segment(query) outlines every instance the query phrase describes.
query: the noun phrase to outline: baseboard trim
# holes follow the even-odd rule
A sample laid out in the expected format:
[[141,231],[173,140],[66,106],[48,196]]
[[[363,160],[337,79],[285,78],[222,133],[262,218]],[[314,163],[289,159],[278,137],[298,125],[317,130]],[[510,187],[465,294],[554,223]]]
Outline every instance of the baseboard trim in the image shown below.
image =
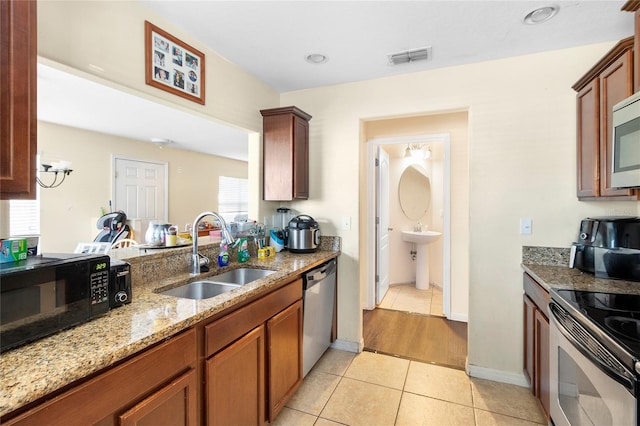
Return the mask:
[[456,313],[452,313],[449,319],[455,321],[468,323],[468,315],[466,314]]
[[525,377],[524,373],[517,373],[492,369],[467,364],[466,368],[468,376],[511,384],[529,388],[529,384]]
[[345,340],[337,339],[330,346],[335,349],[342,350],[350,352],[359,353],[363,351],[364,347],[364,340],[362,339],[358,342],[349,341]]

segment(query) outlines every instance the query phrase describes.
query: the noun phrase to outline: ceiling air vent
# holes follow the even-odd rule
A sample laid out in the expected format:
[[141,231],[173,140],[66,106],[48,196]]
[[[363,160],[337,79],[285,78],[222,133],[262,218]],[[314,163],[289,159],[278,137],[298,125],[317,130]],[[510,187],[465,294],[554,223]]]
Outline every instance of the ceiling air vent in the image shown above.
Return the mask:
[[426,48],[421,48],[392,54],[388,55],[388,60],[391,65],[395,65],[412,62],[424,60],[430,60],[432,56],[431,47],[424,47]]

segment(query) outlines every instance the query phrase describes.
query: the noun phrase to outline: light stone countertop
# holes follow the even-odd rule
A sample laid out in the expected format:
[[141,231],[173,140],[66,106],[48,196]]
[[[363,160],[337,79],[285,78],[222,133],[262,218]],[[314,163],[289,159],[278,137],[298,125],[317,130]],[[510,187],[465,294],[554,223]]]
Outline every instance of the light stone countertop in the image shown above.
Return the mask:
[[640,294],[640,282],[635,282],[622,280],[595,278],[593,274],[586,273],[579,270],[563,266],[542,265],[534,264],[522,264],[523,270],[530,275],[548,291],[552,288],[555,289],[569,289],[585,291],[630,294]]
[[[275,257],[261,260],[253,257],[245,264],[233,262],[225,270],[246,266],[254,268],[273,269],[275,273],[213,298],[202,300],[192,300],[157,294],[158,290],[177,286],[189,281],[189,275],[183,267],[163,279],[161,273],[136,258],[131,258],[133,282],[133,292],[132,303],[112,310],[103,316],[81,325],[4,353],[0,355],[0,417],[63,387],[112,365],[132,355],[232,306],[266,291],[276,288],[318,265],[340,255],[339,239],[321,242],[320,250],[314,253],[294,254],[286,251],[277,253]],[[166,251],[158,251],[144,259],[167,266]],[[204,278],[218,272],[217,267],[199,277]],[[188,259],[190,254],[189,248],[179,255]]]

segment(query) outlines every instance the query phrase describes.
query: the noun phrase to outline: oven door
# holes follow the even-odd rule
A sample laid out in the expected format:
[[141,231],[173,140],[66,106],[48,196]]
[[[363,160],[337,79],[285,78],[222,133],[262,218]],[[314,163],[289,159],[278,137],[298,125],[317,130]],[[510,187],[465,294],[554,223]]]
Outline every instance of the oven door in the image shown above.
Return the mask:
[[[566,322],[566,318],[559,322],[553,301],[549,306],[550,330],[550,397],[550,415],[556,426],[585,425],[610,426],[637,426],[637,400],[631,392],[635,390],[633,375],[613,372],[611,367],[605,364],[610,363],[615,365],[614,369],[625,368],[621,365],[616,365],[616,360],[594,339],[578,324],[571,324],[574,330],[580,328],[586,333],[581,333],[588,341],[586,346],[568,332],[560,322]],[[595,355],[587,346],[593,348],[597,347],[599,355]],[[569,315],[569,321],[574,320]],[[603,361],[600,356],[608,360]]]

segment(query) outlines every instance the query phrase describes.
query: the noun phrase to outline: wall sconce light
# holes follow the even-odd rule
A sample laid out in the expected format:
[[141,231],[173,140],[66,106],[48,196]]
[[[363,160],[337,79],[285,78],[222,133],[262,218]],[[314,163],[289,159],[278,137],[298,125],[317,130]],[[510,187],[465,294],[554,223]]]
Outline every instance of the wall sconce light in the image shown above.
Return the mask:
[[56,163],[46,164],[42,164],[43,170],[39,173],[48,173],[53,174],[53,181],[49,184],[45,184],[40,178],[36,176],[36,182],[43,188],[56,188],[60,186],[64,181],[67,176],[73,171],[70,167],[71,167],[71,162],[67,161],[61,161]]

